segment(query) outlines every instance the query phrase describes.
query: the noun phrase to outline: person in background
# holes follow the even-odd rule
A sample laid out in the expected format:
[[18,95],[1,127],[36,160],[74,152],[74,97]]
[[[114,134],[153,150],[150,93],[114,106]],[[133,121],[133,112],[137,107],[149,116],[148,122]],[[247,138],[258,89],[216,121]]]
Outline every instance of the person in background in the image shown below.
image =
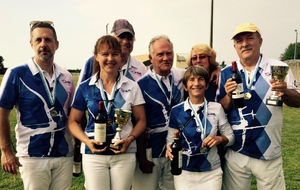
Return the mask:
[[[121,56],[121,61],[120,72],[128,78],[134,81],[135,81],[145,74],[147,70],[146,66],[141,62],[135,58],[130,55],[133,49],[134,45],[135,37],[135,33],[132,25],[125,19],[119,19],[115,21],[111,31],[111,35],[117,38],[118,41],[120,42],[122,51]],[[83,81],[89,78],[93,75],[93,67],[94,55],[88,59],[80,73],[78,84]]]
[[[25,63],[8,69],[3,78],[0,90],[0,146],[2,154],[1,161],[3,170],[16,175],[18,166],[23,181],[24,189],[29,190],[35,189],[44,190],[70,189],[72,177],[73,152],[72,137],[66,125],[74,90],[72,75],[66,70],[54,63],[54,55],[59,46],[59,44],[53,22],[49,21],[32,21],[30,24],[30,44],[35,54]],[[17,152],[15,156],[12,148],[10,134],[9,116],[11,111],[15,107],[17,116],[16,133],[17,145]]]
[[[181,142],[183,148],[182,155],[182,174],[174,177],[175,189],[180,190],[196,190],[208,188],[212,190],[220,190],[222,186],[222,173],[220,159],[217,153],[216,145],[221,144],[228,146],[232,145],[234,142],[234,135],[231,127],[228,122],[226,115],[220,103],[206,101],[205,92],[209,86],[209,74],[203,67],[196,65],[188,67],[183,77],[182,82],[185,90],[188,91],[189,97],[183,102],[173,107],[171,111],[170,116],[167,140],[168,146],[167,145],[166,157],[172,160],[173,158],[171,146],[170,146],[173,141],[173,135],[175,130],[180,130]],[[217,135],[217,131],[220,131],[220,135]],[[191,116],[194,119],[190,120]]]
[[[146,120],[144,108],[144,100],[138,84],[118,72],[121,64],[121,46],[117,39],[110,35],[106,35],[97,40],[94,50],[94,69],[96,72],[92,77],[79,84],[76,89],[68,122],[68,126],[73,136],[82,142],[81,147],[83,169],[85,176],[85,185],[88,190],[102,189],[107,190],[126,190],[130,189],[136,163],[136,143],[135,139],[145,130],[146,124]],[[104,113],[108,119],[106,137],[108,146],[115,134],[117,125],[114,121],[114,109],[118,108],[131,111],[135,119],[135,125],[133,125],[130,118],[124,127],[122,127],[121,138],[116,144],[122,145],[121,150],[116,150],[112,149],[106,145],[94,140],[94,119],[98,112],[98,101],[104,101],[105,112]],[[80,125],[81,119],[87,109],[88,111],[88,119],[85,131],[83,131]],[[97,149],[94,145],[102,145]]]
[[[210,76],[210,80],[208,88],[205,93],[205,97],[207,101],[215,101],[216,93],[218,86],[219,77],[220,73],[220,70],[218,62],[216,60],[216,53],[209,45],[205,44],[197,44],[193,46],[188,55],[186,61],[187,66],[189,67],[193,65],[198,65],[204,67],[209,74]],[[186,98],[189,94],[185,94]]]
[[227,190],[238,189],[250,189],[252,178],[256,177],[258,190],[282,190],[286,189],[282,165],[281,139],[283,118],[282,107],[266,104],[266,101],[274,91],[282,98],[284,103],[288,106],[296,107],[300,106],[295,100],[300,99],[300,90],[295,84],[295,79],[290,69],[284,81],[273,81],[271,74],[270,66],[288,66],[287,64],[277,60],[269,58],[261,54],[260,50],[263,40],[261,36],[261,32],[257,26],[252,23],[244,23],[237,27],[232,37],[233,43],[239,59],[237,62],[237,69],[243,78],[244,94],[248,93],[244,102],[245,104],[244,108],[236,108],[232,106],[231,93],[236,89],[237,85],[231,78],[232,72],[232,67],[228,66],[221,71],[221,77],[217,94],[217,99],[228,113],[228,119],[234,131],[236,140],[234,144],[227,150],[224,171],[223,189]]
[[183,94],[182,77],[185,70],[173,67],[173,60],[174,56],[173,45],[169,38],[163,34],[152,38],[149,44],[149,58],[152,64],[146,74],[137,81],[141,89],[145,102],[145,106],[147,122],[147,129],[152,147],[153,162],[147,160],[145,154],[144,139],[140,138],[138,144],[138,149],[137,158],[139,167],[136,167],[132,188],[134,190],[156,190],[159,188],[163,190],[170,190],[174,189],[174,184],[173,177],[170,171],[170,161],[165,156],[167,131],[168,129],[167,125],[171,108],[183,100]]

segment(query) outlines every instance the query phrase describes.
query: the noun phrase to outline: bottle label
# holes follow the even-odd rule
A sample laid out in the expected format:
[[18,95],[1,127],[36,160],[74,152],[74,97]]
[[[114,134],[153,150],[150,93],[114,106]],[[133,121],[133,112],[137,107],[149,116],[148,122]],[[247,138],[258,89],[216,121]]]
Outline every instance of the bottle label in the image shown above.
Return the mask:
[[76,174],[81,173],[81,162],[73,162],[73,173],[78,173]]
[[106,142],[106,124],[103,124],[95,123],[94,130],[94,139],[100,142]]
[[178,168],[182,168],[182,150],[181,150],[179,151],[178,152]]
[[147,160],[152,162],[152,148],[146,148],[146,158]]
[[236,88],[232,93],[232,98],[235,99],[244,98],[244,94],[243,85],[242,83],[238,83]]

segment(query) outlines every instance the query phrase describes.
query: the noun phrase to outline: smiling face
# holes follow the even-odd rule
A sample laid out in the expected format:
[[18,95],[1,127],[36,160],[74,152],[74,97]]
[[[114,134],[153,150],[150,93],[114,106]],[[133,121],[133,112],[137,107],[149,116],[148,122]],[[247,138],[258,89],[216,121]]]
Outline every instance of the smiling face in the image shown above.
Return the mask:
[[188,78],[187,83],[184,87],[184,88],[188,93],[190,98],[195,97],[193,98],[197,98],[204,97],[206,89],[208,88],[208,86],[206,82],[204,77],[202,76],[196,75],[192,75]]
[[205,95],[205,91],[207,90],[209,81],[209,75],[207,71],[202,67],[197,65],[193,66],[188,67],[183,76],[182,81],[184,88],[188,93],[189,95],[189,97],[192,103],[202,103],[204,99]]
[[125,59],[122,61],[127,61],[128,58],[133,49],[134,45],[134,36],[128,32],[124,32],[119,35],[120,36],[115,36],[119,42],[121,46],[122,50],[122,59]]
[[263,40],[257,32],[244,32],[239,34],[234,37],[234,47],[242,63],[244,63],[254,60],[252,61],[258,60],[258,59],[260,55],[260,49]]
[[104,44],[100,46],[99,51],[96,55],[95,58],[98,62],[100,67],[100,72],[111,73],[117,73],[119,68],[120,68],[121,64],[120,65],[121,59],[121,53],[116,50],[110,48],[106,45]]

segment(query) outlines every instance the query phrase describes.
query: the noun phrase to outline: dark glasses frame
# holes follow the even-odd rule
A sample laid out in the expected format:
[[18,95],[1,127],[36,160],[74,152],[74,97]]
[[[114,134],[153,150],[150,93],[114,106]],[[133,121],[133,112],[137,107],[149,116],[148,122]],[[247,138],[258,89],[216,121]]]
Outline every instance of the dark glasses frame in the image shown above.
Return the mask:
[[51,25],[53,27],[54,27],[54,23],[51,21],[43,21],[33,20],[35,21],[31,21],[29,24],[31,28],[35,25],[42,23],[45,23]]
[[190,60],[195,61],[199,58],[200,60],[210,57],[207,55],[197,55],[190,58],[192,59]]

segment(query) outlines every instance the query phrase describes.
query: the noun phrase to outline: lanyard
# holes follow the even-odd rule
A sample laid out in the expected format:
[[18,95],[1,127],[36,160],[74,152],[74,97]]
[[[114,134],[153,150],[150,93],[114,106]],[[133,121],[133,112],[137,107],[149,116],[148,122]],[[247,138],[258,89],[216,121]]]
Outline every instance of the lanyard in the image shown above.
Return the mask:
[[[262,57],[260,56],[258,61],[255,67],[255,69],[253,75],[252,74],[250,82],[247,84],[247,86],[248,91],[249,93],[253,84],[253,82],[256,77],[256,75],[258,71],[258,69],[260,65]],[[245,70],[244,74],[245,72],[245,78],[248,79],[248,73],[246,69],[245,69],[243,65],[243,69]]]
[[[207,118],[206,120],[207,110],[207,102],[205,98],[204,101],[204,110],[203,110],[204,112],[202,121],[201,120],[199,116],[193,107],[190,101],[190,100],[189,98],[188,102],[191,109],[194,115],[196,122],[197,126],[196,131],[198,132],[202,132],[201,135],[202,142],[204,140],[206,131],[206,124]],[[203,127],[202,122],[204,120],[204,125]]]
[[39,72],[39,74],[42,80],[43,85],[45,89],[49,100],[52,107],[55,103],[56,95],[56,85],[57,81],[55,67],[53,67],[53,71],[55,79],[54,87],[53,88],[53,92],[51,93],[49,89],[50,87],[49,85],[49,88],[43,73],[40,68],[34,60],[34,58],[32,58],[32,59],[35,64],[35,65]]
[[129,55],[127,63],[127,67],[126,68],[124,72],[123,70],[123,75],[127,77],[128,72],[129,68],[130,62],[131,57]]
[[[104,106],[108,115],[110,114],[112,103],[112,101],[107,100],[107,96],[103,86],[102,79],[99,77],[100,92],[103,100],[104,100]],[[114,99],[117,85],[118,84],[118,80],[116,80],[115,84],[114,84],[111,96],[112,97],[114,98],[110,100],[113,100]]]
[[170,108],[171,104],[172,96],[172,92],[174,81],[172,76],[174,75],[171,73],[171,79],[170,84],[171,88],[170,93],[170,97],[167,96],[167,92],[165,92],[164,87],[163,89],[162,83],[155,71],[153,69],[154,74],[156,78],[156,81],[160,88],[164,94],[167,100],[169,108]]

